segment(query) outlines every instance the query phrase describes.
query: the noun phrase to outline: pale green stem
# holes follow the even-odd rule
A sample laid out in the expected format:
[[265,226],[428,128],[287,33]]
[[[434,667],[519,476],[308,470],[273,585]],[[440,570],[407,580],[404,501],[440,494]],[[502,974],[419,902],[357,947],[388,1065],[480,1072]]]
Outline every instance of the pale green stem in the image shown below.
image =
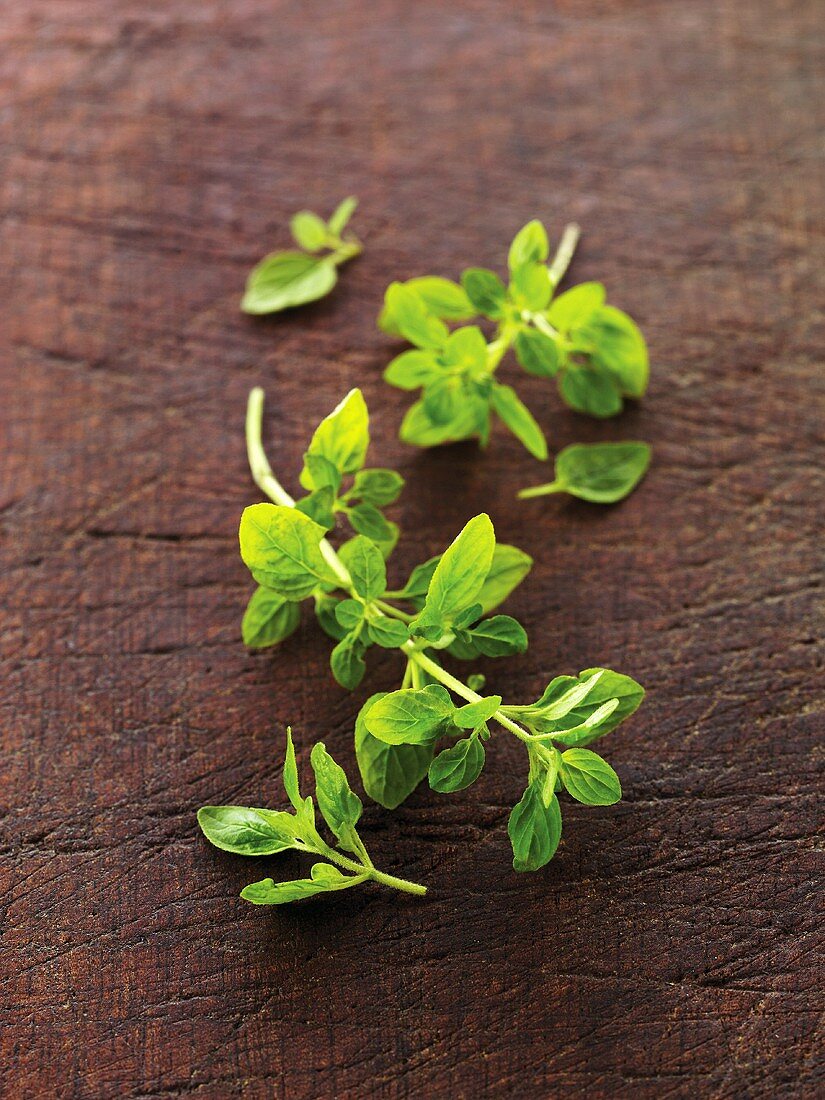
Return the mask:
[[564,486],[561,481],[557,480],[553,482],[527,488],[520,490],[517,495],[519,499],[528,499],[541,496],[565,491]]
[[[273,473],[263,448],[261,435],[264,398],[264,390],[260,387],[254,387],[250,393],[248,401],[246,421],[246,440],[248,459],[253,478],[258,487],[277,504],[288,507],[295,507],[295,501],[281,485]],[[320,542],[319,547],[323,557],[345,590],[352,594],[352,582],[350,574],[327,539],[323,538]]]
[[425,886],[381,872],[375,869],[359,838],[358,842],[364,853],[365,863],[359,863],[343,855],[328,845],[316,833],[317,845],[315,849],[305,848],[302,849],[314,854],[320,855],[339,866],[356,874],[359,878],[370,879],[398,890],[421,896],[425,895],[428,890]]
[[329,258],[338,266],[359,255],[364,250],[361,242],[354,238],[338,242],[337,246]]
[[548,269],[554,288],[560,283],[571,261],[580,237],[580,228],[576,223],[571,223],[566,226],[554,257]]

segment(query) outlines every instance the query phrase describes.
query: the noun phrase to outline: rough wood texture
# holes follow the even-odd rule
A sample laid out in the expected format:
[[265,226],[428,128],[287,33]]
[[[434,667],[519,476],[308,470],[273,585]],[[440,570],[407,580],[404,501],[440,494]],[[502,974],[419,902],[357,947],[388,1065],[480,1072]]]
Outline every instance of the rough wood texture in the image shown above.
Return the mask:
[[[15,1097],[386,1097],[812,1097],[825,1088],[817,1044],[822,933],[816,915],[816,781],[821,772],[821,483],[815,483],[822,418],[822,324],[821,7],[815,0],[560,2],[277,3],[272,0],[7,0],[2,5],[2,513],[3,959],[2,1094]],[[330,681],[326,643],[310,620],[278,655],[248,656],[237,629],[250,582],[235,550],[239,510],[255,498],[241,440],[245,395],[254,382],[268,389],[267,439],[272,460],[289,482],[313,424],[356,382],[374,413],[374,458],[407,474],[397,574],[440,547],[472,513],[488,505],[502,537],[534,553],[538,565],[512,606],[532,635],[528,656],[486,669],[512,698],[529,697],[552,675],[602,662],[630,672],[651,689],[643,710],[608,745],[627,793],[615,809],[567,808],[564,847],[544,874],[514,875],[504,825],[524,780],[518,745],[494,740],[484,781],[451,799],[421,790],[395,815],[369,809],[365,832],[380,863],[432,885],[425,903],[373,888],[283,911],[256,911],[236,898],[249,878],[295,871],[290,858],[255,865],[215,852],[197,835],[193,811],[206,800],[277,800],[285,723],[304,746],[320,735],[351,769],[351,726],[359,703]],[[647,401],[603,426],[570,414],[538,378],[519,381],[557,448],[576,440],[641,437],[654,443],[656,465],[627,503],[604,510],[558,499],[516,504],[514,491],[545,473],[503,432],[485,455],[470,446],[418,455],[395,438],[406,397],[379,380],[391,346],[373,325],[383,289],[392,278],[501,262],[513,231],[535,214],[556,230],[575,217],[586,230],[572,277],[601,279],[646,330],[655,367]],[[349,191],[362,198],[357,224],[368,245],[329,300],[277,320],[251,321],[236,308],[245,272],[267,248],[285,242],[287,217],[303,204],[326,211]],[[399,665],[389,653],[372,665],[371,690],[393,684]]]

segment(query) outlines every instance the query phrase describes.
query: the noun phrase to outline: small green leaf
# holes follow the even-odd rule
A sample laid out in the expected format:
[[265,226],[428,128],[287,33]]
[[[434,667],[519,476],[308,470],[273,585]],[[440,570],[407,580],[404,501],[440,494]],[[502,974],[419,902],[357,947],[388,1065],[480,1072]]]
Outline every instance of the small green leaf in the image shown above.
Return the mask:
[[584,323],[605,301],[605,289],[600,283],[590,282],[575,286],[557,297],[553,300],[547,313],[547,317],[551,325],[561,332],[568,333],[575,327]]
[[508,823],[508,831],[514,855],[513,865],[515,872],[537,871],[550,861],[558,848],[562,830],[561,813],[557,797],[553,794],[549,806],[544,805],[543,794],[544,778],[536,778],[526,789],[522,798],[512,811]]
[[408,797],[426,775],[433,754],[432,743],[391,745],[375,737],[367,728],[365,717],[375,702],[385,697],[386,693],[377,693],[367,700],[357,718],[355,729],[355,751],[364,789],[369,797],[387,809],[393,810]]
[[242,634],[244,644],[251,648],[262,648],[276,644],[286,639],[296,630],[300,622],[300,604],[286,600],[281,596],[269,589],[259,586],[249,601],[242,620]]
[[360,471],[356,474],[351,494],[363,501],[379,508],[395,503],[405,484],[403,477],[391,469],[379,468],[375,468]]
[[462,611],[476,602],[491,566],[495,544],[495,535],[492,523],[487,513],[482,513],[469,521],[441,557],[431,579],[425,603],[425,610],[430,620],[451,621]]
[[303,455],[304,465],[304,487],[315,490],[329,488],[333,489],[333,497],[337,496],[342,480],[342,474],[332,462],[319,453],[312,454],[308,452]]
[[368,621],[367,631],[371,641],[384,648],[397,648],[403,645],[409,638],[409,631],[402,621],[384,616]]
[[366,670],[364,655],[365,648],[360,638],[360,628],[347,634],[333,649],[330,656],[330,667],[336,681],[344,688],[348,690],[354,690],[362,680]]
[[480,328],[476,326],[465,326],[458,329],[449,336],[439,357],[442,364],[447,367],[466,372],[476,372],[486,370],[487,364],[488,345]]
[[365,612],[365,607],[360,601],[353,599],[345,599],[336,603],[334,611],[335,617],[340,626],[348,633],[358,628],[363,620]]
[[501,279],[492,271],[480,268],[472,268],[465,271],[461,277],[462,285],[471,303],[479,312],[492,319],[499,319],[502,311],[506,296],[506,288]]
[[482,606],[482,613],[487,614],[504,601],[529,573],[534,560],[524,552],[516,547],[506,544],[496,544],[489,571],[482,586],[477,595],[477,600]]
[[300,211],[290,219],[290,228],[292,235],[299,247],[309,252],[317,252],[322,250],[328,242],[328,226],[318,215],[308,211]]
[[323,631],[330,637],[336,640],[341,640],[348,631],[338,621],[336,615],[337,606],[339,601],[335,598],[319,592],[315,592],[314,597],[316,618]]
[[423,401],[416,402],[408,409],[402,422],[399,435],[403,442],[422,447],[430,447],[471,438],[484,432],[489,416],[487,402],[475,397],[464,399],[455,419],[445,424],[435,424],[427,414]]
[[474,316],[476,312],[463,287],[451,280],[436,276],[413,277],[405,285],[418,294],[431,314],[446,321],[459,321],[466,320]]
[[540,311],[546,308],[552,295],[553,285],[547,266],[542,262],[524,263],[513,274],[509,292],[513,303],[520,309],[526,309],[532,311]]
[[328,864],[314,864],[311,870],[312,878],[275,883],[270,877],[246,886],[239,895],[245,900],[257,905],[278,905],[300,900],[322,893],[346,888],[363,881],[363,876],[347,876]]
[[282,779],[285,790],[290,802],[297,811],[302,811],[306,802],[301,798],[295,751],[290,726],[286,729],[286,748]]
[[428,775],[430,787],[439,793],[453,793],[464,789],[476,781],[483,768],[485,760],[485,750],[478,737],[473,736],[458,741],[435,757],[429,767]]
[[299,511],[291,507],[262,503],[245,508],[239,530],[241,556],[257,582],[291,601],[299,601],[309,596],[319,583],[336,583],[336,578],[321,555],[319,544],[324,535],[324,529]]
[[532,220],[523,227],[517,234],[510,247],[508,257],[508,265],[511,275],[526,264],[537,262],[543,263],[548,259],[549,247],[546,231],[542,223],[537,220]]
[[[504,615],[499,615],[482,621],[470,630],[463,632],[464,651],[454,653],[462,659],[470,659],[477,656],[496,658],[523,653],[528,649],[528,639],[524,628],[514,618]],[[449,652],[453,652],[452,645]]]
[[354,212],[358,204],[358,199],[350,195],[340,203],[330,218],[328,224],[329,233],[334,237],[339,238],[346,227]]
[[460,375],[450,374],[438,378],[425,387],[423,397],[424,410],[432,423],[438,425],[448,425],[460,418],[467,399],[464,379]]
[[386,589],[386,566],[380,551],[371,538],[360,535],[352,541],[348,556],[348,567],[356,593],[367,601],[380,597]]
[[576,411],[602,419],[613,416],[620,412],[623,404],[619,390],[609,375],[584,367],[574,367],[559,374],[559,391],[564,401]]
[[429,312],[423,299],[416,291],[401,283],[393,283],[388,287],[385,297],[385,311],[395,331],[417,347],[425,349],[436,350],[442,348],[449,334],[448,328],[440,319]]
[[255,315],[267,314],[310,302],[325,296],[337,283],[337,269],[331,259],[315,257],[301,252],[289,251],[273,253],[264,258],[250,273],[241,305],[242,311]]
[[386,519],[378,509],[369,503],[361,503],[348,510],[347,514],[353,528],[368,539],[377,544],[389,544],[393,547],[397,540],[398,534],[397,526]]
[[625,498],[634,489],[646,472],[650,463],[651,447],[644,442],[618,442],[620,443],[576,444],[564,448],[556,458],[555,468],[556,478],[554,482],[520,491],[519,497],[526,498],[558,492],[565,492],[584,500],[597,503],[614,503]]
[[364,717],[369,732],[378,739],[394,745],[407,744],[422,744],[431,742],[449,727],[455,707],[449,694],[441,685],[428,685],[427,687],[415,689],[402,689],[388,694],[376,701]]
[[518,362],[527,372],[535,376],[549,378],[555,376],[559,368],[561,358],[557,342],[544,333],[532,328],[526,328],[519,331],[515,339],[514,348]]
[[426,596],[432,577],[442,555],[437,555],[425,562],[414,567],[405,585],[398,595],[407,598]]
[[543,461],[548,457],[547,445],[543,432],[529,411],[510,386],[494,383],[491,396],[492,407],[510,429],[534,457]]
[[350,851],[358,850],[352,843],[351,833],[360,818],[362,811],[362,802],[351,790],[345,772],[327,752],[323,743],[318,741],[313,747],[310,760],[315,775],[316,785],[315,797],[322,816],[342,847]]
[[383,376],[385,381],[400,389],[409,391],[414,390],[440,377],[443,372],[437,360],[434,351],[410,350],[402,353],[391,361],[385,370]]
[[502,704],[502,696],[494,695],[467,704],[455,710],[453,717],[454,724],[460,728],[467,729],[476,729],[491,718]]
[[301,834],[296,817],[289,813],[242,806],[204,806],[197,811],[198,822],[206,838],[215,846],[224,851],[247,856],[271,855],[297,846],[296,840],[300,842]]
[[596,753],[584,748],[571,748],[562,753],[562,761],[559,774],[566,789],[576,800],[587,805],[612,805],[621,799],[622,794],[620,781],[613,768]]
[[639,329],[628,315],[612,306],[603,305],[590,316],[585,324],[577,328],[577,337],[593,343],[592,358],[599,367],[609,372],[623,394],[636,398],[642,397],[646,391],[649,375],[649,362],[645,340]]
[[335,490],[329,485],[313,491],[305,497],[297,501],[295,507],[304,514],[308,516],[321,526],[327,531],[331,530],[335,523],[334,507],[335,499]]
[[[369,443],[369,420],[367,407],[361,391],[356,388],[351,390],[329,415],[317,426],[306,455],[319,455],[325,459],[342,474],[353,473],[363,467]],[[305,465],[300,477],[301,484],[308,489],[314,488],[313,475],[305,459]]]

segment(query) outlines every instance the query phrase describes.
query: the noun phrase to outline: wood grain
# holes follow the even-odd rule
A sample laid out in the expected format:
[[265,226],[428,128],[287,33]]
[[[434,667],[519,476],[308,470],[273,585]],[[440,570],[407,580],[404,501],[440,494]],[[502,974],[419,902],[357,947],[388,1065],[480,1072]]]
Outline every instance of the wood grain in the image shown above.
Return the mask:
[[[822,729],[822,158],[821,6],[815,0],[526,2],[290,3],[267,0],[4,0],[0,22],[2,507],[0,605],[4,1001],[0,1093],[18,1098],[457,1098],[529,1096],[774,1098],[821,1096],[822,924],[816,905]],[[410,479],[396,516],[407,533],[396,557],[397,575],[442,546],[471,514],[488,506],[500,535],[536,556],[534,575],[510,604],[532,636],[528,656],[486,668],[512,699],[528,698],[553,675],[603,663],[632,673],[650,689],[645,706],[608,746],[627,795],[614,809],[567,808],[565,840],[552,866],[531,878],[512,873],[504,823],[525,779],[519,746],[495,739],[483,781],[451,799],[422,790],[394,815],[369,808],[364,831],[380,865],[431,884],[424,903],[373,888],[276,912],[254,910],[236,897],[250,878],[296,871],[289,857],[253,865],[213,851],[195,832],[194,809],[215,799],[278,803],[284,724],[291,722],[302,747],[321,736],[351,770],[354,699],[330,681],[326,643],[309,620],[277,656],[245,653],[238,621],[250,585],[235,544],[239,510],[257,498],[245,465],[241,432],[246,391],[258,382],[269,392],[266,432],[272,461],[289,482],[313,425],[353,383],[363,387],[373,413],[374,457]],[[649,398],[614,422],[598,424],[567,412],[544,382],[522,376],[518,385],[558,448],[573,441],[643,437],[655,446],[652,473],[626,504],[606,510],[560,499],[516,503],[515,490],[546,475],[504,432],[483,455],[470,445],[418,455],[395,436],[407,397],[380,382],[392,346],[373,324],[385,285],[394,278],[501,263],[513,232],[532,215],[556,231],[573,218],[585,228],[572,279],[600,278],[646,331],[654,365]],[[266,249],[285,243],[287,217],[302,205],[327,211],[347,192],[361,196],[357,225],[368,246],[328,300],[278,319],[252,321],[237,310],[245,273]],[[389,652],[373,662],[369,690],[393,685],[399,668]]]

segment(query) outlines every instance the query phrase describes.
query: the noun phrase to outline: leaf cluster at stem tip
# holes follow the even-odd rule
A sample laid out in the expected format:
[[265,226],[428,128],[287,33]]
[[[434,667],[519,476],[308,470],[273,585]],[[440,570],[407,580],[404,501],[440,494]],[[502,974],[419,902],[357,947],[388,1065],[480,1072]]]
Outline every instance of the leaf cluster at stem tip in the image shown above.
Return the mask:
[[[526,631],[514,617],[493,612],[525,578],[533,561],[518,548],[497,542],[491,519],[483,513],[471,518],[443,552],[417,565],[404,580],[390,581],[387,564],[400,532],[382,511],[396,500],[404,481],[392,470],[366,467],[370,424],[364,398],[356,388],[319,424],[306,451],[299,479],[305,495],[293,500],[272,472],[261,444],[262,390],[251,392],[247,418],[247,447],[254,480],[271,501],[246,507],[240,522],[240,553],[257,585],[243,618],[243,638],[249,646],[275,645],[297,628],[303,601],[311,603],[320,626],[335,642],[330,658],[331,672],[342,687],[353,690],[365,676],[368,652],[375,647],[398,651],[403,669],[398,690],[370,696],[355,723],[355,753],[366,795],[387,808],[397,807],[426,777],[432,790],[447,793],[464,790],[478,779],[486,763],[486,742],[502,731],[520,741],[526,754],[526,789],[511,814],[508,828],[516,871],[537,870],[554,856],[561,834],[560,792],[588,805],[605,806],[620,800],[621,786],[614,770],[589,746],[631,715],[641,703],[644,691],[631,677],[599,667],[553,678],[535,703],[505,703],[501,694],[480,694],[485,678],[476,672],[460,679],[445,664],[518,655],[528,648]],[[355,844],[349,833],[362,809],[337,765],[323,763],[324,776],[333,775],[338,793],[334,807],[322,790],[319,768],[323,746],[312,752],[321,811],[341,845]],[[315,893],[312,877],[282,894],[269,879],[243,892],[250,900],[269,903]],[[340,516],[354,532],[335,548],[329,540]],[[201,824],[213,844],[223,835],[204,809]],[[286,790],[300,818],[297,790],[285,773]],[[317,844],[313,834],[301,833],[301,844]]]
[[553,260],[548,264],[549,242],[543,223],[533,219],[518,232],[509,249],[507,282],[491,269],[468,268],[458,283],[439,276],[424,276],[390,284],[378,322],[382,331],[405,338],[413,347],[397,356],[384,371],[385,380],[399,388],[422,393],[404,417],[400,434],[404,441],[423,447],[476,437],[485,446],[490,436],[492,415],[496,414],[538,460],[548,458],[544,433],[513,388],[497,379],[497,370],[511,348],[520,367],[531,375],[556,380],[561,399],[575,411],[604,419],[620,412],[625,398],[641,398],[647,389],[649,369],[647,348],[640,330],[627,314],[606,302],[605,288],[597,282],[583,283],[557,295],[557,289],[575,249],[580,231],[576,225],[567,226]]
[[298,249],[270,253],[250,271],[241,305],[243,312],[256,315],[268,314],[314,301],[327,295],[336,284],[338,267],[361,253],[362,245],[352,233],[345,234],[346,227],[357,206],[357,199],[349,197],[341,202],[327,222],[310,211],[301,211],[293,216],[289,226]]

